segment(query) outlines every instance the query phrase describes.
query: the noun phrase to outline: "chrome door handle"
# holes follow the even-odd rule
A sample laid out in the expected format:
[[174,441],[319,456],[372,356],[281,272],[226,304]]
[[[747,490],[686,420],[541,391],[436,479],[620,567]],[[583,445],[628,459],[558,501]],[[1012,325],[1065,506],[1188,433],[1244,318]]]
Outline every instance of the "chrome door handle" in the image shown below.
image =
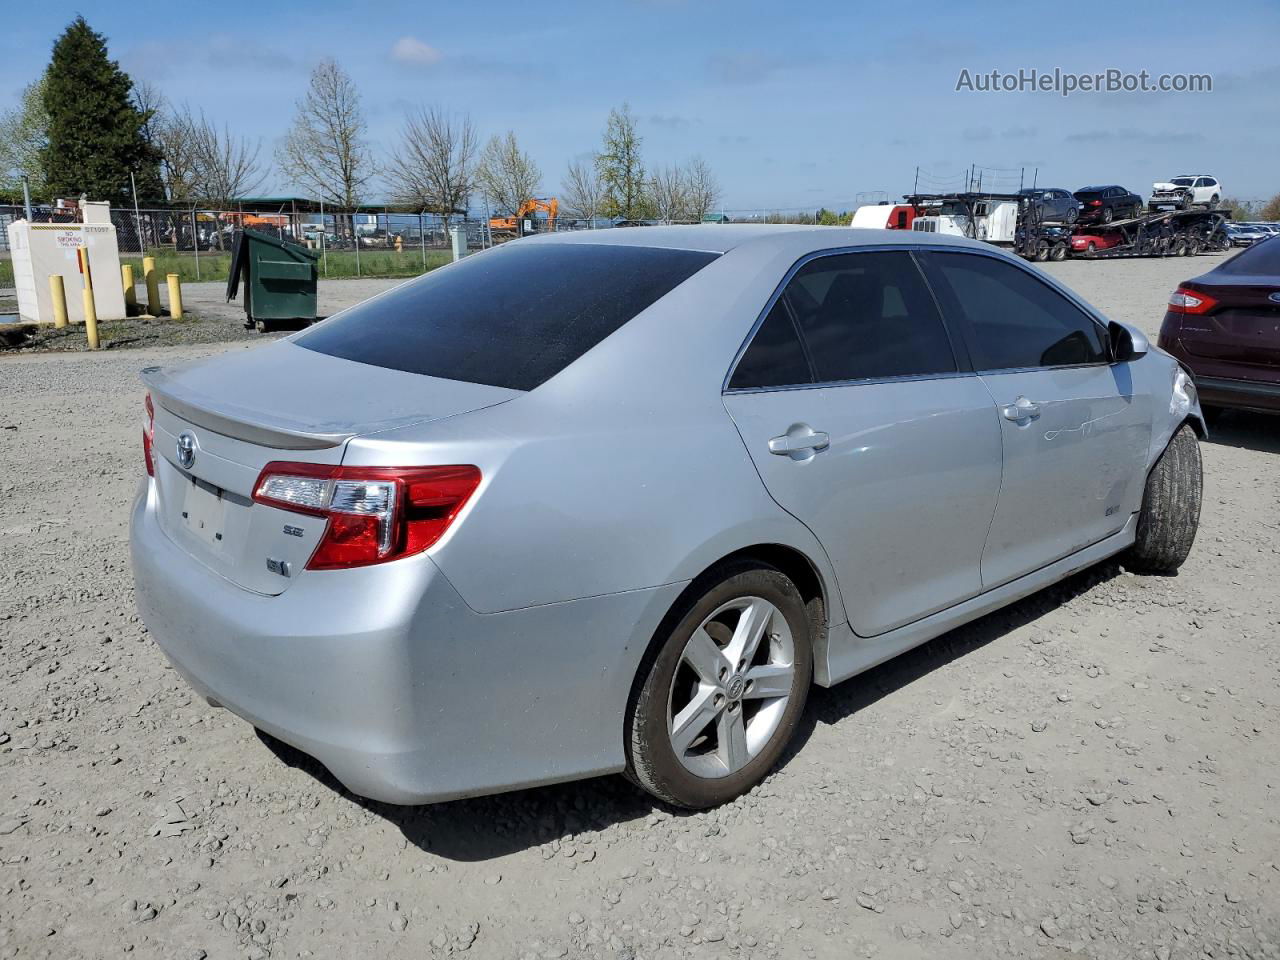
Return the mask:
[[782,456],[798,454],[802,457],[827,448],[830,443],[829,435],[825,432],[815,431],[806,424],[798,424],[791,427],[786,434],[768,440],[768,447],[771,454]]
[[1020,396],[1012,403],[1002,407],[1001,412],[1004,417],[1011,421],[1018,421],[1038,418],[1040,411],[1039,405],[1024,396]]

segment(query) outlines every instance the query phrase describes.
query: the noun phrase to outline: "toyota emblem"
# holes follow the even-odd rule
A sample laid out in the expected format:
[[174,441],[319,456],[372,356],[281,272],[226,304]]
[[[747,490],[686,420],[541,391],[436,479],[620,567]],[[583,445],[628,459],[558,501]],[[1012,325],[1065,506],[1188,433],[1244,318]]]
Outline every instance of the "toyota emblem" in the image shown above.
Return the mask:
[[176,455],[179,466],[185,470],[189,470],[193,466],[196,455],[197,444],[194,435],[188,432],[183,432],[176,440]]

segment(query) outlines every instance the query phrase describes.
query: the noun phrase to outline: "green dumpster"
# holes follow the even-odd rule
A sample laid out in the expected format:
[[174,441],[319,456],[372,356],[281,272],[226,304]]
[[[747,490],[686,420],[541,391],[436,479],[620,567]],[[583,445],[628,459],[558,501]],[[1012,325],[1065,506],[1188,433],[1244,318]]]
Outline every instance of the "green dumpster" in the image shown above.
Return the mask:
[[260,231],[245,229],[236,233],[232,250],[232,258],[227,287],[227,301],[236,299],[242,277],[245,291],[244,302],[246,326],[264,332],[283,321],[315,320],[317,312],[318,255],[302,246]]

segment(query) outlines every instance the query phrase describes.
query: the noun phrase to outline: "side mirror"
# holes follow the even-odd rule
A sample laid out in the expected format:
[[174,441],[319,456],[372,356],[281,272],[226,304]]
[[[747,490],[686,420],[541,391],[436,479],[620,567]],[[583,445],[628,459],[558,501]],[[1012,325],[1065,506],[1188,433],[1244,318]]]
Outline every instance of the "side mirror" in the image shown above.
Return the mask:
[[1113,362],[1126,362],[1134,360],[1146,354],[1150,348],[1148,339],[1141,331],[1115,321],[1111,321],[1108,326],[1108,331]]

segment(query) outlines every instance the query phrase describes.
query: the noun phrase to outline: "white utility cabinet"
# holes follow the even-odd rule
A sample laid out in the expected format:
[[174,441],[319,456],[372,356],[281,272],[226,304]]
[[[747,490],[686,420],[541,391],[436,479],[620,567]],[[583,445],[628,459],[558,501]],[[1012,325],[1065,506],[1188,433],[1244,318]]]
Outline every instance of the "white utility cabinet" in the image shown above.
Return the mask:
[[[54,322],[49,275],[60,274],[63,278],[69,321],[83,323],[83,280],[78,266],[77,249],[86,245],[95,296],[95,309],[98,320],[123,319],[126,315],[116,228],[109,221],[69,224],[39,223],[17,220],[8,226],[8,238],[12,259],[19,313],[22,320],[43,323]],[[97,210],[85,213],[90,220],[97,220],[102,214]]]

